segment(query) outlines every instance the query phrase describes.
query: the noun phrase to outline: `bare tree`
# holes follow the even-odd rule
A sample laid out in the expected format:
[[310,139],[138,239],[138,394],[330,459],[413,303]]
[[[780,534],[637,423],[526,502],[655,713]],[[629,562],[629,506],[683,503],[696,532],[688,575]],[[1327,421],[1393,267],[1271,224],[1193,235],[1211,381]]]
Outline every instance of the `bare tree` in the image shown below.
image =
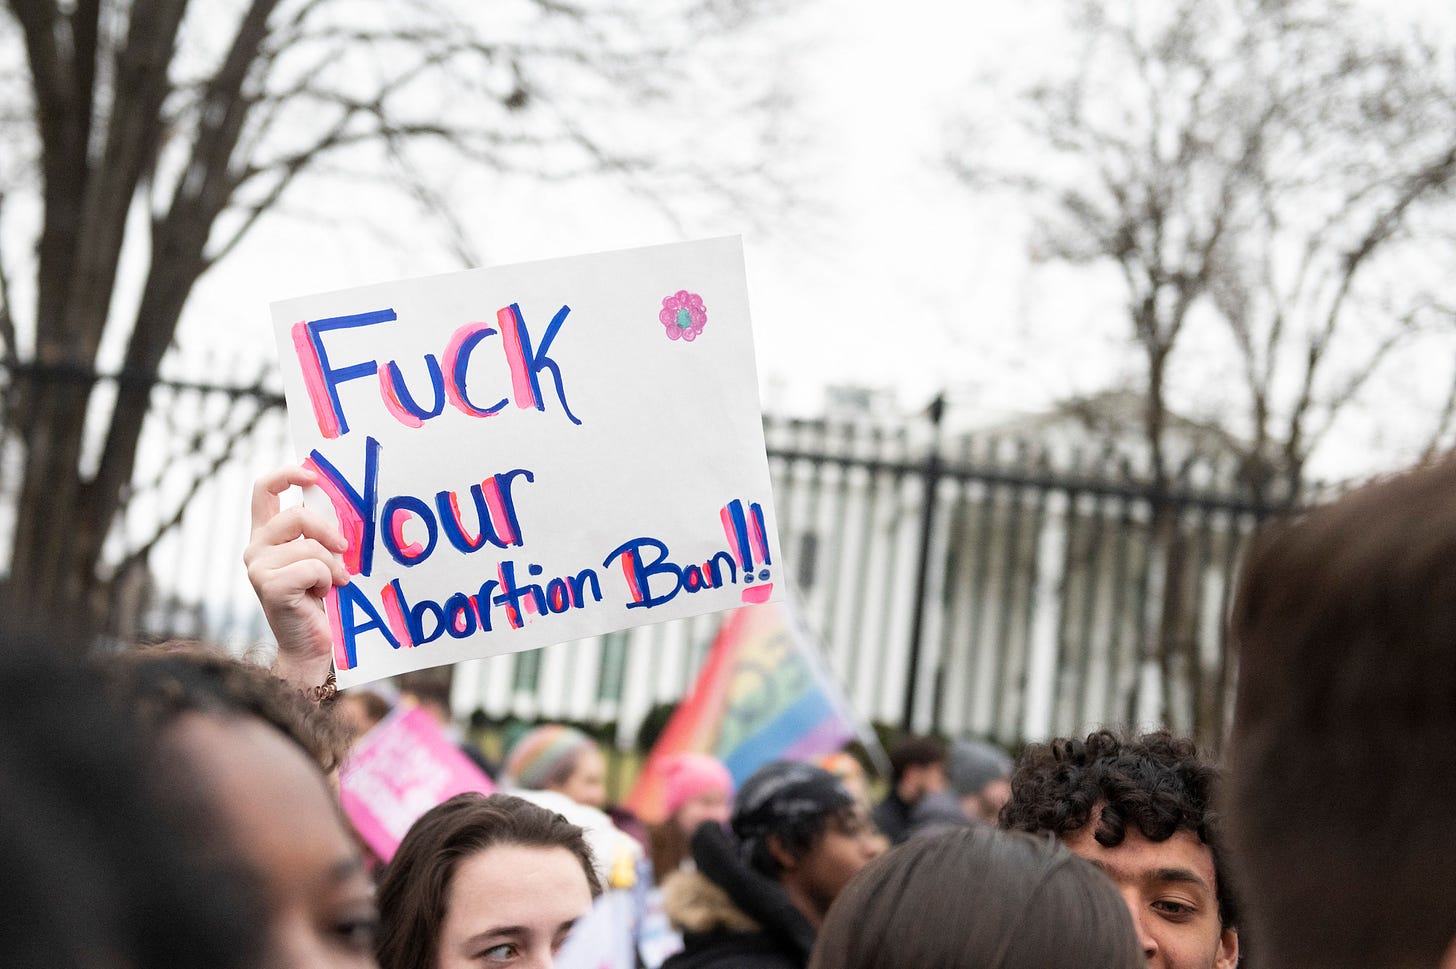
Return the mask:
[[[1448,281],[1425,285],[1416,270],[1430,261],[1432,213],[1447,213],[1456,181],[1456,60],[1413,38],[1387,38],[1360,9],[1341,0],[1183,0],[1164,2],[1068,0],[1081,48],[1069,74],[1029,87],[1018,105],[1022,131],[1041,162],[1014,179],[1039,205],[1037,249],[1044,258],[1115,266],[1125,285],[1132,337],[1142,356],[1151,479],[1165,488],[1170,471],[1166,436],[1169,370],[1189,328],[1215,334],[1233,351],[1244,380],[1222,391],[1227,428],[1247,444],[1245,483],[1259,500],[1288,501],[1300,493],[1308,460],[1341,410],[1354,400],[1390,353],[1450,301]],[[961,145],[950,158],[952,166],[979,185],[1004,174]],[[1179,377],[1198,380],[1198,368],[1189,364]]]
[[[748,151],[703,162],[705,147],[639,137],[648,117],[680,117],[706,40],[742,29],[763,13],[757,0],[564,0],[524,0],[480,6],[467,0],[249,0],[204,6],[183,0],[8,0],[0,24],[0,181],[0,218],[17,212],[16,200],[38,198],[40,216],[33,261],[0,266],[0,358],[9,374],[6,421],[23,442],[16,521],[2,606],[10,617],[94,628],[95,610],[89,599],[106,537],[136,470],[138,441],[163,361],[195,284],[303,182],[333,164],[393,173],[397,186],[435,213],[449,209],[421,172],[445,151],[494,171],[557,179],[605,171],[648,195],[688,182],[731,194],[754,169]],[[119,331],[126,348],[114,407],[102,416],[100,458],[89,471],[82,461],[100,346]],[[135,250],[148,260],[134,307],[119,286],[123,252]],[[33,280],[34,311],[16,303],[21,276]],[[469,236],[455,228],[453,248],[467,259]],[[25,229],[13,218],[0,222],[0,238]],[[769,96],[745,84],[742,98]],[[769,116],[760,102],[749,124]]]
[[[1414,37],[1391,37],[1361,9],[1340,0],[1067,0],[1079,48],[1059,76],[1037,82],[1017,102],[1018,130],[1032,170],[1012,174],[987,162],[970,142],[956,146],[950,164],[975,186],[1012,185],[1037,205],[1037,249],[1045,259],[1112,266],[1123,281],[1133,346],[1141,357],[1139,385],[1153,509],[1149,551],[1162,565],[1164,596],[1143,633],[1143,660],[1159,669],[1166,718],[1167,692],[1179,669],[1200,663],[1191,644],[1181,641],[1180,592],[1190,580],[1175,511],[1167,499],[1179,473],[1170,432],[1169,394],[1175,380],[1201,384],[1204,398],[1219,400],[1228,442],[1241,450],[1240,480],[1256,507],[1279,507],[1301,498],[1310,455],[1397,348],[1440,319],[1439,304],[1452,302],[1450,273],[1431,273],[1436,223],[1449,212],[1456,181],[1456,61]],[[1228,350],[1221,367],[1178,353],[1191,344]],[[1220,724],[1193,724],[1208,739],[1220,735]],[[1221,708],[1200,697],[1199,708]]]

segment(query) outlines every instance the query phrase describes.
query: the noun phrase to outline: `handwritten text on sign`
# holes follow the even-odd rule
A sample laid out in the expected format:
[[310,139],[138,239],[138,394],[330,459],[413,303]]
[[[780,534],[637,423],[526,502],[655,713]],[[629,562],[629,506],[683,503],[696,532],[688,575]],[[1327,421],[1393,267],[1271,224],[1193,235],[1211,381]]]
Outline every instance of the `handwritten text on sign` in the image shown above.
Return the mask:
[[343,560],[353,580],[327,598],[340,685],[774,598],[773,569],[778,553],[759,412],[741,249],[737,239],[719,239],[403,281],[273,304],[292,428],[302,461],[318,474],[320,486],[309,500],[332,508],[349,544]]

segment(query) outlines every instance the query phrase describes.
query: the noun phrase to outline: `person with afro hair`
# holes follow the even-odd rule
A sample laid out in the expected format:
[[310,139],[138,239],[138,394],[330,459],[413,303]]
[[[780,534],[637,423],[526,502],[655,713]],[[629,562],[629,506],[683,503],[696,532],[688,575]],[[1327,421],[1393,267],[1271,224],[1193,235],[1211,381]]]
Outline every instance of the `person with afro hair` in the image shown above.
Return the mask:
[[1219,777],[1217,768],[1200,754],[1193,742],[1161,731],[1128,738],[1103,729],[1083,739],[1065,738],[1027,747],[1011,780],[1011,797],[1000,816],[1003,829],[1053,833],[1071,850],[1103,870],[1117,886],[1129,909],[1149,969],[1233,969],[1239,962],[1238,922],[1230,880],[1221,856],[1214,793]]

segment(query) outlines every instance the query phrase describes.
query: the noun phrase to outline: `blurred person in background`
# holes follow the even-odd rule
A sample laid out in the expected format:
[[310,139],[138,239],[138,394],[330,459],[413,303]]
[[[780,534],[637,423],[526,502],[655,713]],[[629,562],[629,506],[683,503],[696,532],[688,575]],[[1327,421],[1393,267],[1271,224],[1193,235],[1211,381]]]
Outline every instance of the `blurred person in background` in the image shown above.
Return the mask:
[[198,649],[144,650],[112,659],[108,673],[113,696],[143,726],[158,767],[166,772],[168,798],[213,823],[211,851],[219,858],[235,859],[256,883],[267,909],[262,935],[268,965],[280,969],[365,969],[374,965],[373,946],[377,922],[372,885],[325,774],[335,768],[348,738],[340,726],[313,703],[262,669]]
[[452,734],[459,734],[452,715],[449,677],[439,668],[404,673],[397,680],[402,701],[416,705],[428,713],[440,728]]
[[466,737],[464,729],[456,722],[452,713],[449,667],[415,671],[399,676],[400,703],[415,705],[427,712],[456,747],[493,781],[498,779],[501,769],[486,757],[483,751]]
[[556,813],[511,795],[457,794],[421,816],[409,830],[386,869],[379,887],[381,923],[378,952],[381,969],[464,969],[486,965],[507,965],[548,969],[574,923],[588,912],[602,889],[583,831]]
[[1456,969],[1456,497],[1456,460],[1449,459],[1376,482],[1270,530],[1248,552],[1229,622],[1239,661],[1228,809],[1232,838],[1261,964],[1291,968],[1396,967]]
[[970,820],[995,826],[1002,809],[1011,796],[1010,780],[1014,765],[1010,756],[1002,749],[992,744],[975,740],[964,739],[954,743],[949,750],[947,760],[947,778],[949,789],[958,799],[962,810]]
[[361,737],[386,717],[391,709],[391,705],[387,699],[377,692],[366,688],[358,688],[338,693],[333,703],[334,714],[355,739]]
[[942,744],[930,737],[909,736],[896,743],[889,752],[892,771],[889,794],[873,811],[873,820],[880,832],[896,844],[903,843],[911,834],[913,809],[927,795],[944,791],[946,786],[946,751]]
[[229,856],[212,853],[212,819],[173,794],[180,777],[148,750],[127,711],[110,704],[97,669],[74,662],[72,649],[56,649],[44,640],[3,635],[4,664],[0,668],[0,862],[7,911],[0,921],[0,963],[16,969],[260,969],[265,952],[255,927],[264,921],[263,901],[251,878]]
[[686,753],[665,758],[659,768],[663,778],[665,820],[648,828],[648,846],[656,882],[660,884],[671,874],[691,860],[689,844],[693,833],[704,820],[726,825],[731,815],[733,791],[732,777],[722,762],[706,754]]
[[683,934],[684,948],[662,965],[666,969],[804,969],[817,931],[836,896],[860,869],[882,850],[862,806],[827,770],[808,764],[780,760],[762,767],[746,780],[735,798],[729,833],[714,821],[701,824],[691,840],[696,870],[676,872],[662,888],[667,915]]
[[599,809],[606,804],[606,763],[595,741],[579,730],[562,724],[545,724],[526,731],[510,748],[504,767],[505,779],[509,785],[530,791],[554,791],[579,804]]
[[506,791],[563,815],[568,821],[585,829],[603,885],[622,889],[636,884],[639,864],[645,857],[645,849],[637,839],[617,827],[602,809],[606,799],[606,764],[595,740],[580,731],[562,724],[546,724],[528,730],[510,747],[503,770]]
[[722,762],[706,754],[684,753],[666,757],[651,768],[661,773],[665,819],[647,829],[647,844],[651,868],[651,885],[643,895],[638,930],[638,950],[641,961],[650,969],[654,969],[682,948],[682,938],[667,915],[660,886],[676,871],[693,868],[690,845],[692,835],[702,823],[711,822],[722,826],[727,824],[731,814],[734,786],[730,772]]
[[[869,780],[865,767],[859,759],[847,750],[841,750],[821,757],[815,763],[837,778],[849,792],[865,808],[865,816],[872,818],[872,804]],[[879,845],[879,853],[889,849],[891,841],[875,827],[874,835]]]
[[821,756],[815,763],[836,777],[855,798],[869,807],[871,803],[869,783],[864,766],[854,755],[844,750]]
[[1039,837],[976,825],[912,841],[870,864],[852,880],[830,910],[816,943],[809,969],[901,969],[905,967],[934,967],[938,969],[1141,969],[1143,962],[1126,908],[1109,879],[1049,835]]
[[905,841],[944,833],[949,830],[965,827],[973,823],[966,815],[958,798],[948,791],[938,791],[927,794],[919,800],[912,810]]
[[1239,931],[1234,891],[1220,838],[1214,796],[1220,773],[1191,740],[1160,732],[1124,737],[1103,729],[1083,739],[1064,738],[1027,747],[1011,780],[1012,796],[1000,815],[1002,828],[1036,833],[1051,832],[1074,852],[1103,870],[1115,882],[1128,908],[1149,969],[1234,969],[1239,960]]

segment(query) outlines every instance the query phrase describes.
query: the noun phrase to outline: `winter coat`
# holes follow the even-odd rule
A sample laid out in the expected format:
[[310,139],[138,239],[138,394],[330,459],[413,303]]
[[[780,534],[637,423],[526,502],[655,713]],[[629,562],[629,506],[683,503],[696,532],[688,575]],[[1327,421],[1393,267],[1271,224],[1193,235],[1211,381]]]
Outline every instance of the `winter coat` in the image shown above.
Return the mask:
[[937,835],[953,829],[970,826],[973,822],[963,811],[959,798],[947,792],[935,792],[924,795],[912,809],[905,840]]
[[796,910],[778,883],[748,868],[737,858],[735,846],[716,824],[709,822],[700,827],[691,841],[697,870],[683,870],[672,875],[663,886],[663,904],[669,919],[683,934],[684,949],[667,960],[661,969],[805,969],[815,934],[804,916]]
[[900,844],[909,838],[913,806],[902,800],[895,791],[891,790],[887,797],[872,811],[872,818],[878,830],[894,844]]

